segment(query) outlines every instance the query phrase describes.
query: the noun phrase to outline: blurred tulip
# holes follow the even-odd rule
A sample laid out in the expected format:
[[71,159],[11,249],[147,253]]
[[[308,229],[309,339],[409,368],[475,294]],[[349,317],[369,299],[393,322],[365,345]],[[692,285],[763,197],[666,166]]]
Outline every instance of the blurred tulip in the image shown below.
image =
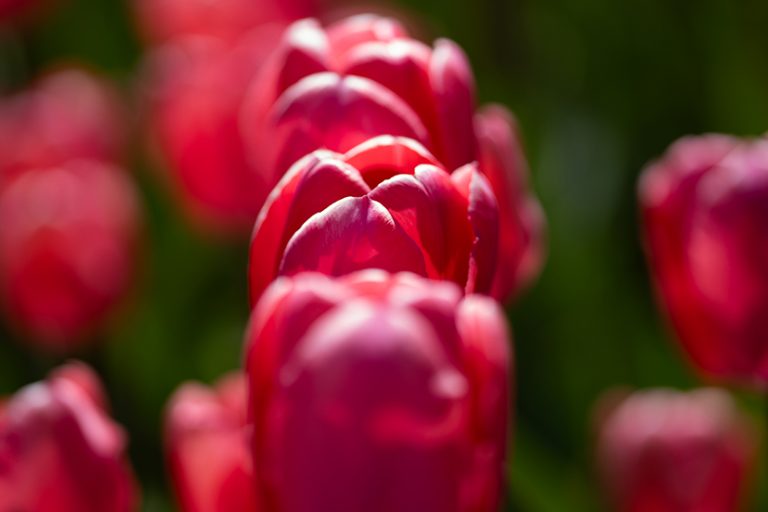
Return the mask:
[[154,44],[192,35],[212,36],[227,41],[233,41],[253,29],[268,23],[287,23],[304,17],[316,15],[319,9],[318,0],[162,0],[133,0],[133,5],[139,27],[145,39]]
[[301,20],[287,29],[280,45],[254,79],[241,112],[243,131],[253,165],[274,184],[297,159],[317,149],[345,152],[377,135],[406,136],[425,146],[446,169],[452,170],[474,161],[488,165],[495,194],[508,203],[502,206],[501,227],[503,243],[499,245],[498,257],[507,268],[498,275],[494,296],[505,298],[515,293],[521,285],[533,278],[540,266],[543,217],[537,202],[528,189],[525,177],[526,165],[510,114],[501,107],[494,107],[475,116],[474,81],[467,58],[455,43],[441,38],[432,49],[409,36],[396,20],[370,15],[347,18],[324,29],[314,20]]
[[137,509],[138,495],[125,454],[125,436],[123,430],[109,418],[102,389],[97,376],[86,366],[80,363],[71,363],[56,371],[44,382],[32,384],[20,390],[0,410],[0,511],[69,512],[131,512]]
[[279,28],[270,26],[252,32],[233,45],[214,38],[191,37],[165,45],[151,55],[145,80],[149,102],[149,124],[158,150],[168,169],[168,174],[183,206],[196,222],[211,231],[246,232],[251,230],[257,214],[269,190],[274,184],[252,168],[247,161],[238,123],[238,112],[247,86],[269,51],[279,39]]
[[711,376],[765,385],[768,381],[768,275],[765,262],[768,257],[768,231],[764,228],[768,222],[768,140],[745,142],[725,136],[712,135],[681,140],[670,149],[665,157],[644,171],[639,191],[644,222],[647,253],[662,302],[682,344],[698,367]]
[[136,192],[125,174],[112,166],[92,160],[74,160],[54,167],[28,170],[0,183],[0,217],[3,223],[0,232],[0,299],[10,322],[29,334],[43,347],[57,351],[71,350],[86,340],[86,335],[98,326],[128,290],[133,275],[139,215]]
[[249,269],[251,297],[254,304],[276,275],[292,275],[302,271],[316,271],[336,276],[367,268],[378,268],[392,272],[408,271],[432,278],[455,281],[469,292],[489,293],[496,268],[498,229],[498,214],[496,202],[487,181],[472,163],[451,174],[447,173],[420,144],[410,139],[382,136],[367,141],[342,155],[322,150],[307,155],[293,166],[273,191],[258,218],[252,239]]
[[464,298],[458,286],[423,279],[407,273],[393,275],[370,270],[335,279],[311,272],[275,281],[254,311],[247,343],[247,365],[254,432],[253,451],[259,501],[264,510],[334,512],[369,510],[406,512],[497,511],[502,490],[508,421],[509,338],[503,313],[494,300],[476,295]]
[[213,389],[194,383],[188,383],[181,386],[172,397],[167,410],[165,433],[168,460],[181,512],[228,512],[232,511],[255,512],[256,508],[251,457],[249,452],[246,423],[246,382],[243,374],[232,374],[222,378]]
[[109,161],[119,161],[124,144],[125,134],[122,112],[116,92],[104,81],[85,71],[74,68],[50,73],[42,78],[36,86],[11,98],[0,99],[0,178],[26,169],[55,166],[76,158],[85,158]]
[[687,393],[664,390],[655,390],[635,393],[609,411],[601,426],[598,448],[600,469],[616,510],[624,512],[733,512],[739,509],[739,502],[746,483],[746,475],[755,447],[752,438],[730,397],[725,392],[715,389],[703,389]]

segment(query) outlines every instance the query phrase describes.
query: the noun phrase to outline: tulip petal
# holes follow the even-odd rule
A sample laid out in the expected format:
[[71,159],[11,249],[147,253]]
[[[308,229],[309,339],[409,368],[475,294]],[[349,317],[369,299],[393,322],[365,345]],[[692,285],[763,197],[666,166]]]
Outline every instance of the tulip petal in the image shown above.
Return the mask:
[[421,164],[440,165],[438,161],[420,144],[413,139],[383,135],[370,139],[350,150],[343,157],[345,161],[357,169],[369,186],[374,187],[384,180],[400,174],[414,174],[416,167]]
[[360,198],[344,198],[308,220],[288,243],[280,267],[280,275],[292,275],[302,271],[317,271],[334,276],[343,275],[359,269],[378,268],[392,272],[409,271],[422,275],[426,274],[424,258],[419,247],[393,219],[387,210],[379,203],[365,196]]
[[436,153],[447,168],[454,169],[475,160],[477,152],[477,145],[473,125],[475,102],[474,82],[468,59],[459,46],[447,39],[441,39],[436,42],[431,64],[430,74],[436,105],[439,140],[435,141]]
[[347,52],[361,44],[378,41],[389,41],[394,39],[407,37],[407,33],[404,27],[395,19],[371,14],[364,14],[345,18],[329,26],[326,30],[336,61],[340,62],[344,59]]

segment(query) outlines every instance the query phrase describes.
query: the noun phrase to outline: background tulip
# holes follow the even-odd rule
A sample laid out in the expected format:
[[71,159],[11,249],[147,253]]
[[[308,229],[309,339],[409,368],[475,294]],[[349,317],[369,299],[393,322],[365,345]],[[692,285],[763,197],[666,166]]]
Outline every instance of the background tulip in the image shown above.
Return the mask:
[[671,147],[666,156],[646,170],[640,184],[640,199],[642,207],[648,255],[662,302],[679,339],[697,366],[709,375],[764,385],[768,379],[768,323],[764,320],[768,307],[768,276],[764,264],[768,239],[764,227],[768,219],[768,142],[761,140],[750,142],[714,135],[682,140]]
[[462,291],[453,284],[425,280],[411,274],[390,275],[380,271],[366,271],[335,280],[312,273],[277,280],[265,294],[253,314],[247,345],[247,366],[254,433],[253,449],[259,497],[265,510],[306,511],[497,511],[502,489],[508,420],[509,339],[503,314],[496,302],[479,296],[462,297]]
[[316,149],[346,152],[369,138],[381,135],[403,136],[416,140],[430,150],[446,169],[453,170],[477,160],[489,165],[495,194],[505,200],[501,221],[504,243],[499,245],[498,258],[508,270],[500,271],[493,291],[496,298],[508,298],[537,273],[542,254],[543,216],[525,181],[526,165],[510,114],[498,106],[475,117],[474,80],[467,58],[455,43],[441,38],[431,48],[409,37],[405,29],[395,20],[371,15],[361,15],[344,19],[324,29],[314,20],[300,20],[287,29],[281,43],[254,80],[242,110],[243,129],[253,164],[273,183],[299,158]]
[[165,439],[168,462],[180,508],[183,512],[226,512],[233,511],[256,512],[252,465],[247,436],[250,431],[246,426],[246,383],[244,375],[238,373],[225,376],[212,389],[196,383],[188,383],[181,386],[170,399],[166,415]]
[[276,275],[291,275],[303,271],[316,271],[332,275],[340,275],[366,268],[380,268],[391,272],[408,271],[436,279],[447,279],[459,284],[469,292],[489,293],[496,266],[498,231],[498,214],[496,202],[486,180],[472,163],[451,174],[447,173],[421,145],[410,139],[382,136],[368,141],[342,155],[321,150],[311,154],[295,164],[273,191],[258,218],[252,239],[249,269],[251,297],[254,303]]
[[0,183],[0,216],[4,225],[0,233],[0,296],[8,321],[27,334],[41,346],[56,351],[70,350],[88,339],[87,335],[99,327],[129,289],[135,265],[139,215],[136,193],[131,183],[121,170],[95,160],[73,160],[57,166],[28,170]]
[[109,418],[103,393],[97,376],[87,367],[79,363],[70,363],[51,374],[46,381],[30,385],[20,390],[0,408],[0,511],[76,512],[132,512],[137,505],[138,496],[125,456],[125,437],[122,429]]
[[663,390],[639,392],[628,397],[608,412],[601,426],[598,445],[600,469],[616,510],[627,512],[729,512],[737,510],[746,481],[746,472],[753,456],[754,444],[733,402],[725,392],[712,388],[685,393]]

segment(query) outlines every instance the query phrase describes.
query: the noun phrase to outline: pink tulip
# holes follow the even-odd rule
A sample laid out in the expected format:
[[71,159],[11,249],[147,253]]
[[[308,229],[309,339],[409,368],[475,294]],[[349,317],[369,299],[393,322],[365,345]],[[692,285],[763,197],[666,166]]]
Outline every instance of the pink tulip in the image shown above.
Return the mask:
[[238,112],[247,86],[268,52],[279,38],[279,28],[267,27],[251,32],[234,45],[214,38],[190,37],[175,41],[157,49],[150,57],[145,82],[149,104],[149,125],[157,149],[168,170],[168,176],[184,209],[197,224],[211,231],[242,233],[250,230],[267,193],[274,183],[255,171],[247,161],[238,123]]
[[475,116],[473,75],[466,57],[456,43],[439,39],[432,48],[408,36],[404,28],[396,20],[370,15],[349,17],[324,29],[315,20],[301,20],[287,29],[280,45],[254,79],[241,113],[244,134],[252,162],[268,181],[275,182],[300,158],[317,149],[345,152],[373,137],[387,135],[411,138],[427,148],[446,169],[453,170],[474,161],[480,161],[482,170],[491,176],[495,194],[508,203],[502,206],[501,229],[503,234],[497,257],[506,266],[496,279],[494,296],[505,299],[534,277],[540,264],[543,220],[538,204],[528,189],[525,178],[526,166],[511,116],[501,107],[494,107]]
[[133,275],[139,215],[136,193],[132,184],[121,170],[94,160],[73,160],[53,167],[28,170],[0,183],[0,298],[9,322],[28,334],[42,347],[56,351],[68,351],[86,341],[89,334],[100,326],[129,289]]
[[145,39],[154,44],[193,35],[211,36],[228,41],[233,41],[253,29],[268,23],[286,23],[300,18],[317,14],[320,1],[314,0],[283,0],[277,1],[259,0],[133,0],[134,9],[139,27]]
[[194,383],[188,383],[181,386],[171,398],[166,415],[166,446],[170,470],[181,512],[228,512],[233,511],[256,512],[252,464],[248,446],[248,437],[249,430],[246,426],[246,382],[243,374],[231,374],[220,380],[213,389]]
[[406,512],[497,511],[502,493],[508,422],[509,339],[503,313],[493,300],[479,296],[464,297],[461,289],[453,284],[429,281],[408,273],[394,274],[370,270],[335,279],[312,273],[277,280],[264,295],[253,314],[247,342],[247,368],[250,384],[250,407],[253,424],[253,451],[258,495],[262,510],[332,512],[369,510]]
[[74,68],[48,73],[35,86],[15,96],[0,100],[0,178],[26,169],[56,166],[73,159],[86,158],[113,162],[119,160],[123,151],[125,131],[121,108],[115,91],[106,82],[87,72]]
[[714,135],[681,140],[672,147],[664,158],[646,169],[640,184],[640,200],[643,212],[647,252],[661,301],[681,343],[698,367],[707,374],[716,377],[765,385],[768,380],[768,321],[765,316],[768,306],[768,275],[764,263],[768,254],[768,238],[765,228],[768,218],[768,141],[743,142],[730,137]]
[[731,512],[739,509],[739,502],[746,483],[746,475],[755,446],[733,402],[725,392],[714,389],[704,389],[687,393],[659,390],[634,393],[609,412],[601,427],[598,449],[600,468],[616,511],[629,512]]
[[316,271],[336,276],[367,268],[379,268],[390,272],[409,271],[435,279],[454,281],[468,292],[489,293],[492,285],[497,263],[498,217],[496,202],[487,181],[474,164],[469,164],[449,175],[417,141],[381,135],[342,154],[319,150],[303,158],[292,167],[273,191],[258,218],[251,243],[250,268],[250,289],[253,304],[277,275],[292,275],[304,271]]
[[71,363],[55,371],[46,381],[29,385],[18,392],[0,409],[0,511],[66,512],[130,512],[136,509],[138,495],[125,454],[125,436],[122,430],[108,415],[104,396],[97,376],[84,364]]

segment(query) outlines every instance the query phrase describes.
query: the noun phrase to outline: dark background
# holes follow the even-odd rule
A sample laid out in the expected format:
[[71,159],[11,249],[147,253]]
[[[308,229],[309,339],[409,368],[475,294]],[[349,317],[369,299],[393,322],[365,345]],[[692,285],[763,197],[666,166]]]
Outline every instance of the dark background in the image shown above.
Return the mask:
[[[597,398],[609,388],[665,386],[687,388],[701,384],[670,339],[654,305],[638,235],[635,183],[640,169],[682,134],[716,131],[755,136],[768,130],[768,3],[761,0],[509,0],[412,0],[399,4],[420,19],[430,36],[451,36],[467,50],[475,70],[481,100],[503,102],[518,114],[533,170],[533,180],[549,220],[549,257],[541,279],[510,311],[516,342],[518,396],[508,510],[555,512],[601,510],[603,506],[592,462],[592,411]],[[241,338],[247,317],[244,244],[212,242],[187,226],[143,156],[137,136],[131,166],[143,192],[147,239],[142,271],[131,302],[105,335],[106,344],[78,355],[96,367],[106,382],[116,417],[130,433],[131,459],[143,487],[144,511],[172,509],[161,453],[161,411],[168,396],[183,379],[210,381],[239,364]],[[0,86],[6,93],[17,89],[51,63],[76,59],[109,74],[124,90],[127,101],[136,103],[133,87],[142,52],[126,4],[115,0],[60,0],[60,5],[37,23],[24,29],[0,28]],[[0,394],[10,394],[24,384],[41,379],[59,360],[35,354],[0,325]],[[748,510],[768,510],[768,471],[764,459],[753,478]],[[763,399],[753,393],[735,391],[740,404],[764,431]]]

